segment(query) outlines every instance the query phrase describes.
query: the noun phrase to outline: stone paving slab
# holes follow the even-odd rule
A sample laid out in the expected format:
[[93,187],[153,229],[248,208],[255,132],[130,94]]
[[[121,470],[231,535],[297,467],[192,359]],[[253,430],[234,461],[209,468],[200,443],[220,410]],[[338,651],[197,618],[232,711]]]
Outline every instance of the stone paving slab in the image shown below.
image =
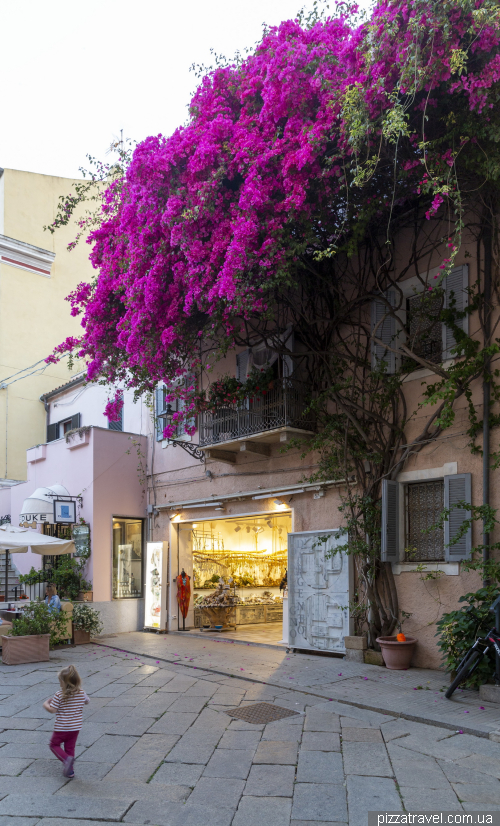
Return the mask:
[[352,742],[346,742],[343,746],[344,769],[346,774],[375,776],[382,777],[390,777],[394,774],[389,761],[385,746],[381,744]]
[[295,774],[295,769],[293,766],[281,765],[252,765],[245,788],[245,794],[253,796],[286,797],[291,797],[293,794]]
[[344,782],[344,777],[341,754],[309,751],[301,751],[299,758],[297,772],[297,782],[324,783],[330,783],[339,784]]
[[347,780],[347,789],[349,813],[349,826],[367,826],[367,811],[382,811],[397,812],[402,811],[402,803],[395,784],[393,780],[387,778],[360,776],[349,776]]
[[400,792],[405,808],[409,811],[462,811],[462,807],[453,789],[447,790],[441,789],[437,790],[400,786]]
[[208,826],[231,826],[234,813],[233,809],[229,809],[207,805],[185,804],[172,804],[167,807],[160,803],[147,801],[139,801],[132,806],[123,819],[124,822],[142,824],[155,824],[155,826]]
[[156,772],[151,779],[149,785],[159,784],[168,785],[185,785],[194,788],[199,780],[204,769],[203,764],[165,763],[160,765]]
[[269,824],[269,826],[289,826],[291,813],[291,800],[280,797],[269,797],[265,798],[259,797],[244,796],[241,800],[233,821],[231,826],[263,826],[263,824]]
[[71,818],[89,818],[94,819],[103,818],[109,821],[117,821],[121,820],[130,807],[130,801],[126,802],[115,799],[102,799],[71,797],[60,798],[55,795],[49,796],[40,795],[34,796],[11,794],[0,801],[0,814],[15,816],[21,814],[33,817],[44,817],[48,812],[54,818],[64,819]]
[[292,818],[298,820],[323,821],[325,817],[332,821],[347,821],[346,789],[343,785],[306,783],[308,784],[296,783],[292,807]]
[[[217,749],[208,762],[205,770],[202,776],[233,779],[241,779],[245,780],[248,776],[255,751],[255,749],[238,750],[224,749]],[[191,762],[200,762],[194,760]]]
[[[270,764],[295,765],[297,762],[298,748],[298,744],[293,742],[265,740],[259,743],[253,760],[254,764]],[[238,736],[244,732],[233,732]]]

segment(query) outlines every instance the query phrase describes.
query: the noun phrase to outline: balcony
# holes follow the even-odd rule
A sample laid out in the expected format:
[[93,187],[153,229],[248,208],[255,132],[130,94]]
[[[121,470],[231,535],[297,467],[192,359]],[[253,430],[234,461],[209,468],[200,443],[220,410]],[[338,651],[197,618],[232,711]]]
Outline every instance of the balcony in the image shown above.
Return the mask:
[[284,378],[275,381],[273,388],[262,398],[248,398],[243,401],[221,407],[214,411],[205,411],[199,415],[198,424],[200,448],[205,451],[206,457],[236,463],[236,453],[241,452],[269,455],[271,442],[285,443],[295,437],[315,434],[316,424],[313,414],[307,410],[311,399],[311,392],[305,385],[291,378]]

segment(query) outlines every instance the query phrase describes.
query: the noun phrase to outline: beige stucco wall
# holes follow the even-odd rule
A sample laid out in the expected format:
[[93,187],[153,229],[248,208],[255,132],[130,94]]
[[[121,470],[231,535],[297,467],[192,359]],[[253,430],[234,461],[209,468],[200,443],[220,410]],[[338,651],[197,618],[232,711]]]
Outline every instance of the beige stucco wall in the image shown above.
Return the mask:
[[[43,226],[52,223],[56,215],[59,196],[70,193],[72,180],[22,171],[6,169],[0,181],[0,233],[10,238],[37,246],[55,253],[50,278],[0,262],[0,382],[46,357],[56,345],[71,335],[80,335],[79,319],[71,317],[69,305],[64,299],[81,281],[88,281],[93,273],[88,259],[89,247],[82,241],[73,252],[68,252],[67,245],[76,235],[75,225],[65,227],[52,234],[43,230]],[[47,365],[43,371],[22,378],[0,391],[0,478],[26,480],[26,449],[45,440],[45,412],[39,396],[72,378],[64,361],[56,365]]]

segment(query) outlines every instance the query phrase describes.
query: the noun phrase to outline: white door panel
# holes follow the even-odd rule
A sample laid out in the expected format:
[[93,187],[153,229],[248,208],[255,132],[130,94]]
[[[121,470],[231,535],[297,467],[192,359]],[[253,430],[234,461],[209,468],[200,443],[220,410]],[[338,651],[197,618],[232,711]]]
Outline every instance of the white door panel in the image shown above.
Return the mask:
[[344,551],[330,556],[331,551],[346,542],[346,534],[338,530],[324,530],[292,533],[288,537],[289,646],[297,648],[345,653],[344,637],[350,633],[349,604],[352,592],[352,560]]

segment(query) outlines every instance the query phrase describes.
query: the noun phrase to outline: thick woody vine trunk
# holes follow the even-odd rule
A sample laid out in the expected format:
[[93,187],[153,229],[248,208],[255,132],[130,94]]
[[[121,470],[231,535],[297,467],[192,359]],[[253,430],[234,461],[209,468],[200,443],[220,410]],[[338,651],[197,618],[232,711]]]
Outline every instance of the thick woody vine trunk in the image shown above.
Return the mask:
[[371,562],[365,564],[362,569],[362,573],[367,599],[370,605],[370,611],[368,621],[368,640],[370,647],[380,650],[376,640],[378,636],[390,636],[396,627],[399,612],[398,599],[391,563],[376,560],[375,564]]

